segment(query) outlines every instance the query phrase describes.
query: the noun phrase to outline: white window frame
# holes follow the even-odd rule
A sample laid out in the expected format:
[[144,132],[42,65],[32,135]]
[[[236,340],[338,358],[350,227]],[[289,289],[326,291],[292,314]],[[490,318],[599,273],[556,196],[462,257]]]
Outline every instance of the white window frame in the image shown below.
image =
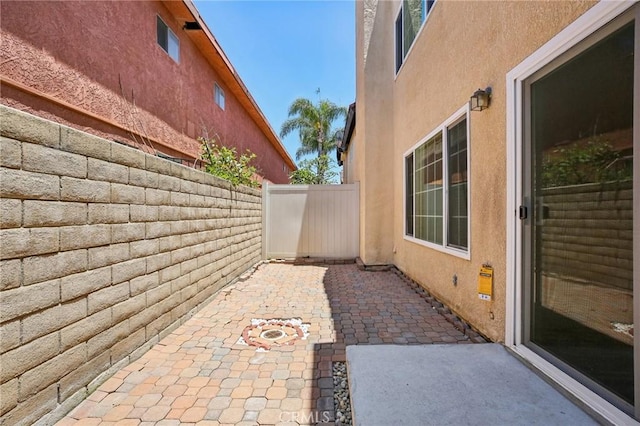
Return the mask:
[[[404,240],[408,241],[445,253],[467,260],[471,259],[471,226],[472,222],[471,195],[472,184],[471,179],[470,113],[469,104],[467,103],[403,154],[403,234]],[[407,215],[406,204],[406,179],[407,175],[406,158],[413,153],[414,164],[413,168],[414,172],[414,191],[413,216],[414,223],[413,228],[414,236],[416,231],[415,222],[415,208],[416,202],[415,191],[416,187],[415,182],[415,166],[416,158],[415,151],[423,144],[442,131],[443,157],[443,241],[442,245],[419,239],[406,233],[407,226],[406,219]],[[448,202],[449,188],[448,165],[448,128],[466,118],[467,157],[467,249],[462,249],[448,246]]]
[[[404,37],[401,35],[404,33],[404,29],[402,26],[400,33],[400,40],[398,40],[398,20],[400,20],[400,23],[403,27],[402,18],[402,0],[400,0],[400,6],[398,11],[395,15],[393,31],[394,37],[394,76],[397,76],[404,64],[405,60],[403,52],[404,52]],[[400,63],[398,66],[398,42],[400,42]]]
[[216,104],[217,105],[223,110],[225,110],[225,104],[226,100],[225,93],[221,86],[214,82],[214,100]]
[[[393,23],[394,45],[394,55],[393,59],[394,79],[398,76],[403,68],[406,61],[415,46],[416,42],[423,30],[428,19],[434,7],[438,0],[434,0],[430,9],[427,12],[426,9],[428,2],[427,0],[421,0],[423,11],[421,15],[422,22],[406,54],[404,54],[405,41],[404,38],[404,30],[405,26],[403,13],[404,0],[400,0],[398,9],[394,16],[395,16]],[[396,27],[397,21],[400,16],[402,23],[402,39],[400,44],[401,56],[402,57],[400,67],[396,64],[398,52],[397,51],[398,44]]]
[[[176,63],[180,63],[180,41],[176,34],[172,31],[168,24],[164,21],[160,15],[155,15],[157,16],[156,23],[156,42]],[[167,35],[166,33],[167,40],[167,44],[166,49],[160,42],[157,38],[157,34],[158,30],[157,26],[159,21],[161,21],[167,29]],[[172,41],[174,42],[173,46],[175,46],[176,51],[172,53]]]
[[[506,111],[507,121],[506,129],[507,155],[506,159],[507,177],[507,208],[506,212],[507,224],[507,247],[505,345],[534,368],[542,373],[575,398],[596,415],[614,424],[628,424],[631,418],[621,410],[594,392],[524,345],[523,327],[525,319],[524,315],[522,283],[522,264],[523,258],[522,243],[522,229],[518,215],[518,210],[522,196],[523,174],[524,118],[524,85],[526,80],[628,10],[638,2],[601,1],[595,5],[509,72],[506,77]],[[634,262],[638,265],[640,257],[640,242],[634,236]],[[640,276],[637,267],[634,271],[634,294],[638,294]],[[636,387],[640,378],[639,359],[635,356],[635,375]],[[637,83],[640,79],[636,77],[635,91],[636,103],[633,108],[638,109],[637,99],[640,98],[640,88]],[[634,168],[634,189],[640,183],[637,162]],[[640,129],[634,125],[634,144],[640,139]],[[640,309],[634,309],[634,324],[640,323]],[[634,229],[638,229],[638,216],[635,212]],[[640,340],[640,336],[636,335],[634,344],[636,348]],[[636,394],[636,413],[640,410]],[[636,57],[636,68],[640,62],[640,58]]]

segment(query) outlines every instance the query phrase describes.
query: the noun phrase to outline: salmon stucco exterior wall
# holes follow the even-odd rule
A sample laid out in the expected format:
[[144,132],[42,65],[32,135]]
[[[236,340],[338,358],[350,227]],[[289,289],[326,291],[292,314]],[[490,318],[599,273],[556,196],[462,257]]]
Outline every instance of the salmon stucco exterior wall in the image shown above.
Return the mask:
[[[361,258],[365,264],[393,264],[420,283],[464,319],[493,341],[505,342],[506,274],[506,99],[505,76],[512,68],[593,6],[594,1],[546,2],[458,2],[436,1],[397,74],[395,67],[394,24],[402,2],[356,1],[357,49],[357,123],[345,163],[350,165],[347,182],[359,181],[361,189]],[[405,238],[405,155],[455,113],[465,107],[476,88],[493,87],[490,109],[464,114],[468,121],[470,238],[467,256],[458,256]],[[477,286],[480,267],[487,263],[494,267],[493,296],[491,301],[479,300]]]
[[[148,145],[142,148],[148,152],[156,151],[194,163],[201,150],[197,137],[218,135],[222,144],[236,147],[240,153],[247,149],[257,154],[256,164],[262,176],[275,183],[286,183],[295,165],[226,58],[221,50],[216,51],[206,36],[207,29],[183,30],[185,22],[199,20],[194,6],[189,2],[166,2],[154,1],[132,2],[42,2],[5,2],[1,3],[2,27],[2,47],[0,51],[0,74],[3,80],[2,103],[114,140],[136,145]],[[175,61],[157,42],[157,20],[158,16],[179,39],[179,59]],[[214,83],[223,89],[225,97],[224,110],[214,101]],[[90,114],[83,114],[65,107],[66,103]]]

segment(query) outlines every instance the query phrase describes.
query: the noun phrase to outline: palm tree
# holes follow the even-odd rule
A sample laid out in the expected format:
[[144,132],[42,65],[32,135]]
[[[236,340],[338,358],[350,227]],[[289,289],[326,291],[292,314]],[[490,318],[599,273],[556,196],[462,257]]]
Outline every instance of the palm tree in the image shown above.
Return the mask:
[[316,106],[309,100],[305,98],[298,98],[291,104],[288,114],[289,118],[284,122],[281,129],[280,136],[283,138],[295,130],[299,130],[300,141],[301,145],[296,152],[296,158],[297,160],[306,155],[316,153],[318,157],[325,155],[334,147],[340,133],[342,129],[332,130],[332,124],[337,119],[346,116],[347,108],[338,106],[332,102],[325,100],[319,100]]

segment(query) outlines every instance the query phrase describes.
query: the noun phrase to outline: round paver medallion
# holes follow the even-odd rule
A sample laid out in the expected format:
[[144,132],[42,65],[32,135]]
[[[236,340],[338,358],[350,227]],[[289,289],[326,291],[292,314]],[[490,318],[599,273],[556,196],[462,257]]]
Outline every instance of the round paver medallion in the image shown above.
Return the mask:
[[265,339],[275,341],[286,336],[286,334],[281,330],[268,330],[261,333],[260,337],[264,338]]
[[308,332],[308,324],[303,324],[300,318],[293,318],[291,319],[271,319],[267,320],[261,319],[252,319],[251,324],[244,329],[238,343],[256,347],[263,350],[269,350],[274,347],[294,344],[297,340],[306,339]]

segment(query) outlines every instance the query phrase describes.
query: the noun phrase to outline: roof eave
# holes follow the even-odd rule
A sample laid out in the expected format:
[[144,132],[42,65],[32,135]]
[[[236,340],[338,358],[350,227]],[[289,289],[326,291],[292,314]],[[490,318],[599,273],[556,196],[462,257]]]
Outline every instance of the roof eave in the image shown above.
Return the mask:
[[350,143],[354,131],[356,120],[356,113],[355,102],[349,105],[342,139],[338,145],[338,146],[342,151],[346,152]]

